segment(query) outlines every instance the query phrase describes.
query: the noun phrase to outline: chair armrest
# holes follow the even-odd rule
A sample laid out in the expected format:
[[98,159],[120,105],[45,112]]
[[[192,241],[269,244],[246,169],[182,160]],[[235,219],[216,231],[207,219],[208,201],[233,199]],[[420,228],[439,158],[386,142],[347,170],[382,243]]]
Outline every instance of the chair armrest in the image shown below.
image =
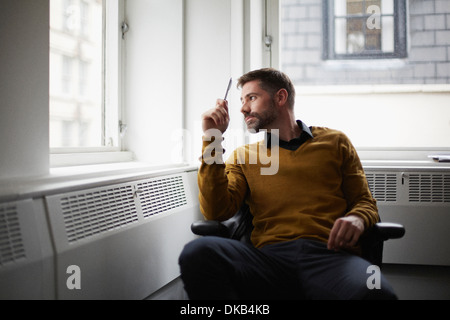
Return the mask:
[[379,222],[374,225],[373,230],[375,237],[382,241],[385,241],[389,239],[398,239],[403,237],[405,233],[405,229],[402,225],[394,223],[384,222]]
[[201,221],[196,221],[191,224],[191,229],[194,234],[202,236],[213,236],[226,237],[226,238],[230,237],[230,232],[229,228],[222,223],[223,222],[212,220],[199,220]]
[[225,221],[207,220],[202,220],[191,223],[191,229],[194,234],[202,236],[215,236],[239,240],[251,245],[250,235],[253,228],[252,221],[253,216],[251,214],[247,204],[243,203],[239,209],[232,217]]
[[367,230],[362,236],[360,240],[362,249],[361,256],[373,264],[380,266],[382,265],[382,260],[384,241],[391,239],[397,239],[402,237],[405,233],[405,229],[402,225],[393,223],[383,222],[378,222],[372,227]]
[[[231,234],[231,229],[222,222],[213,220],[204,221],[206,220],[199,220],[201,221],[196,221],[191,224],[191,229],[194,234],[202,236],[216,236],[229,238]],[[371,230],[371,234],[376,240],[381,241],[385,241],[389,239],[398,239],[403,237],[405,233],[405,229],[402,225],[394,223],[380,222],[375,224]]]

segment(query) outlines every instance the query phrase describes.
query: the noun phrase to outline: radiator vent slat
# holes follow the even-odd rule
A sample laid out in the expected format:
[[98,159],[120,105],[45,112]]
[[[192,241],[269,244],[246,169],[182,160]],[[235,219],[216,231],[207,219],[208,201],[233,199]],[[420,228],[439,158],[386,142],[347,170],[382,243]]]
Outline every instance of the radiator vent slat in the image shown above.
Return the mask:
[[144,218],[147,218],[187,204],[187,200],[184,183],[182,176],[175,176],[149,181],[142,182],[138,184],[138,188],[140,191],[140,200]]
[[61,198],[61,205],[68,242],[72,243],[85,238],[100,234],[123,227],[138,221],[136,206],[134,201],[132,185],[118,187],[100,189],[67,195]]
[[410,174],[409,179],[409,201],[412,202],[437,203],[450,203],[450,174],[438,174],[418,173],[416,174]]
[[373,196],[378,202],[393,202],[397,201],[397,176],[395,173],[391,174],[387,173],[367,173],[366,175],[369,186]]
[[15,204],[6,204],[0,206],[0,266],[10,263],[13,263],[21,259],[26,258],[25,249],[23,241],[17,207]]

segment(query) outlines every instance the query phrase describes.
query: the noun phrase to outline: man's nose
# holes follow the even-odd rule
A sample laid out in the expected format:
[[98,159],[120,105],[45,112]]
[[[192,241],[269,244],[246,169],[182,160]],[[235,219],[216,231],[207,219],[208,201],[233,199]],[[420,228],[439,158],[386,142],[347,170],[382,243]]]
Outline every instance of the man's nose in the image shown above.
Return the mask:
[[250,108],[249,108],[247,103],[243,103],[240,111],[242,112],[240,113],[246,114],[250,112]]

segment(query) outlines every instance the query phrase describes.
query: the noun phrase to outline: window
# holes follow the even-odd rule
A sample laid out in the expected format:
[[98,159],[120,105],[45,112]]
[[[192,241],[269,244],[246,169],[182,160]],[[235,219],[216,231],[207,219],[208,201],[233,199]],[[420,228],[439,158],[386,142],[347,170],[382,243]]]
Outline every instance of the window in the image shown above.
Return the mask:
[[90,148],[105,150],[119,149],[118,131],[118,99],[109,93],[118,91],[118,82],[113,83],[110,79],[116,79],[119,71],[118,49],[118,0],[50,0],[50,145],[52,152],[69,152],[85,151]]
[[449,150],[450,122],[450,58],[448,54],[450,26],[447,21],[450,1],[394,0],[363,1],[359,0],[311,1],[307,0],[279,0],[280,10],[280,69],[288,74],[296,86],[296,117],[309,125],[329,127],[344,131],[359,150],[406,150],[428,149]]
[[324,0],[324,50],[323,54],[325,59],[351,59],[398,58],[406,56],[406,44],[405,1],[383,0]]

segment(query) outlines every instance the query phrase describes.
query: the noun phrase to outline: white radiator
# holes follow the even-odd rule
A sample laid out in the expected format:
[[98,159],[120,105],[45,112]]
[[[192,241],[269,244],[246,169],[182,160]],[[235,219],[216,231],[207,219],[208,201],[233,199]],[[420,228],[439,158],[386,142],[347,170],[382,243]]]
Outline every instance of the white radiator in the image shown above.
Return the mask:
[[54,255],[48,227],[44,205],[42,199],[33,200],[29,199],[19,201],[0,204],[0,299],[55,299]]
[[401,239],[386,241],[384,248],[384,255],[383,262],[390,263],[450,266],[450,170],[444,169],[422,168],[418,169],[392,168],[387,169],[372,167],[365,169],[366,174],[372,194],[376,198],[382,221],[402,223],[406,230],[405,236]]
[[17,201],[0,205],[0,299],[143,299],[179,276],[178,257],[184,245],[195,238],[190,229],[190,224],[201,217],[198,205],[197,172],[191,171],[104,186],[44,196],[43,198]]

